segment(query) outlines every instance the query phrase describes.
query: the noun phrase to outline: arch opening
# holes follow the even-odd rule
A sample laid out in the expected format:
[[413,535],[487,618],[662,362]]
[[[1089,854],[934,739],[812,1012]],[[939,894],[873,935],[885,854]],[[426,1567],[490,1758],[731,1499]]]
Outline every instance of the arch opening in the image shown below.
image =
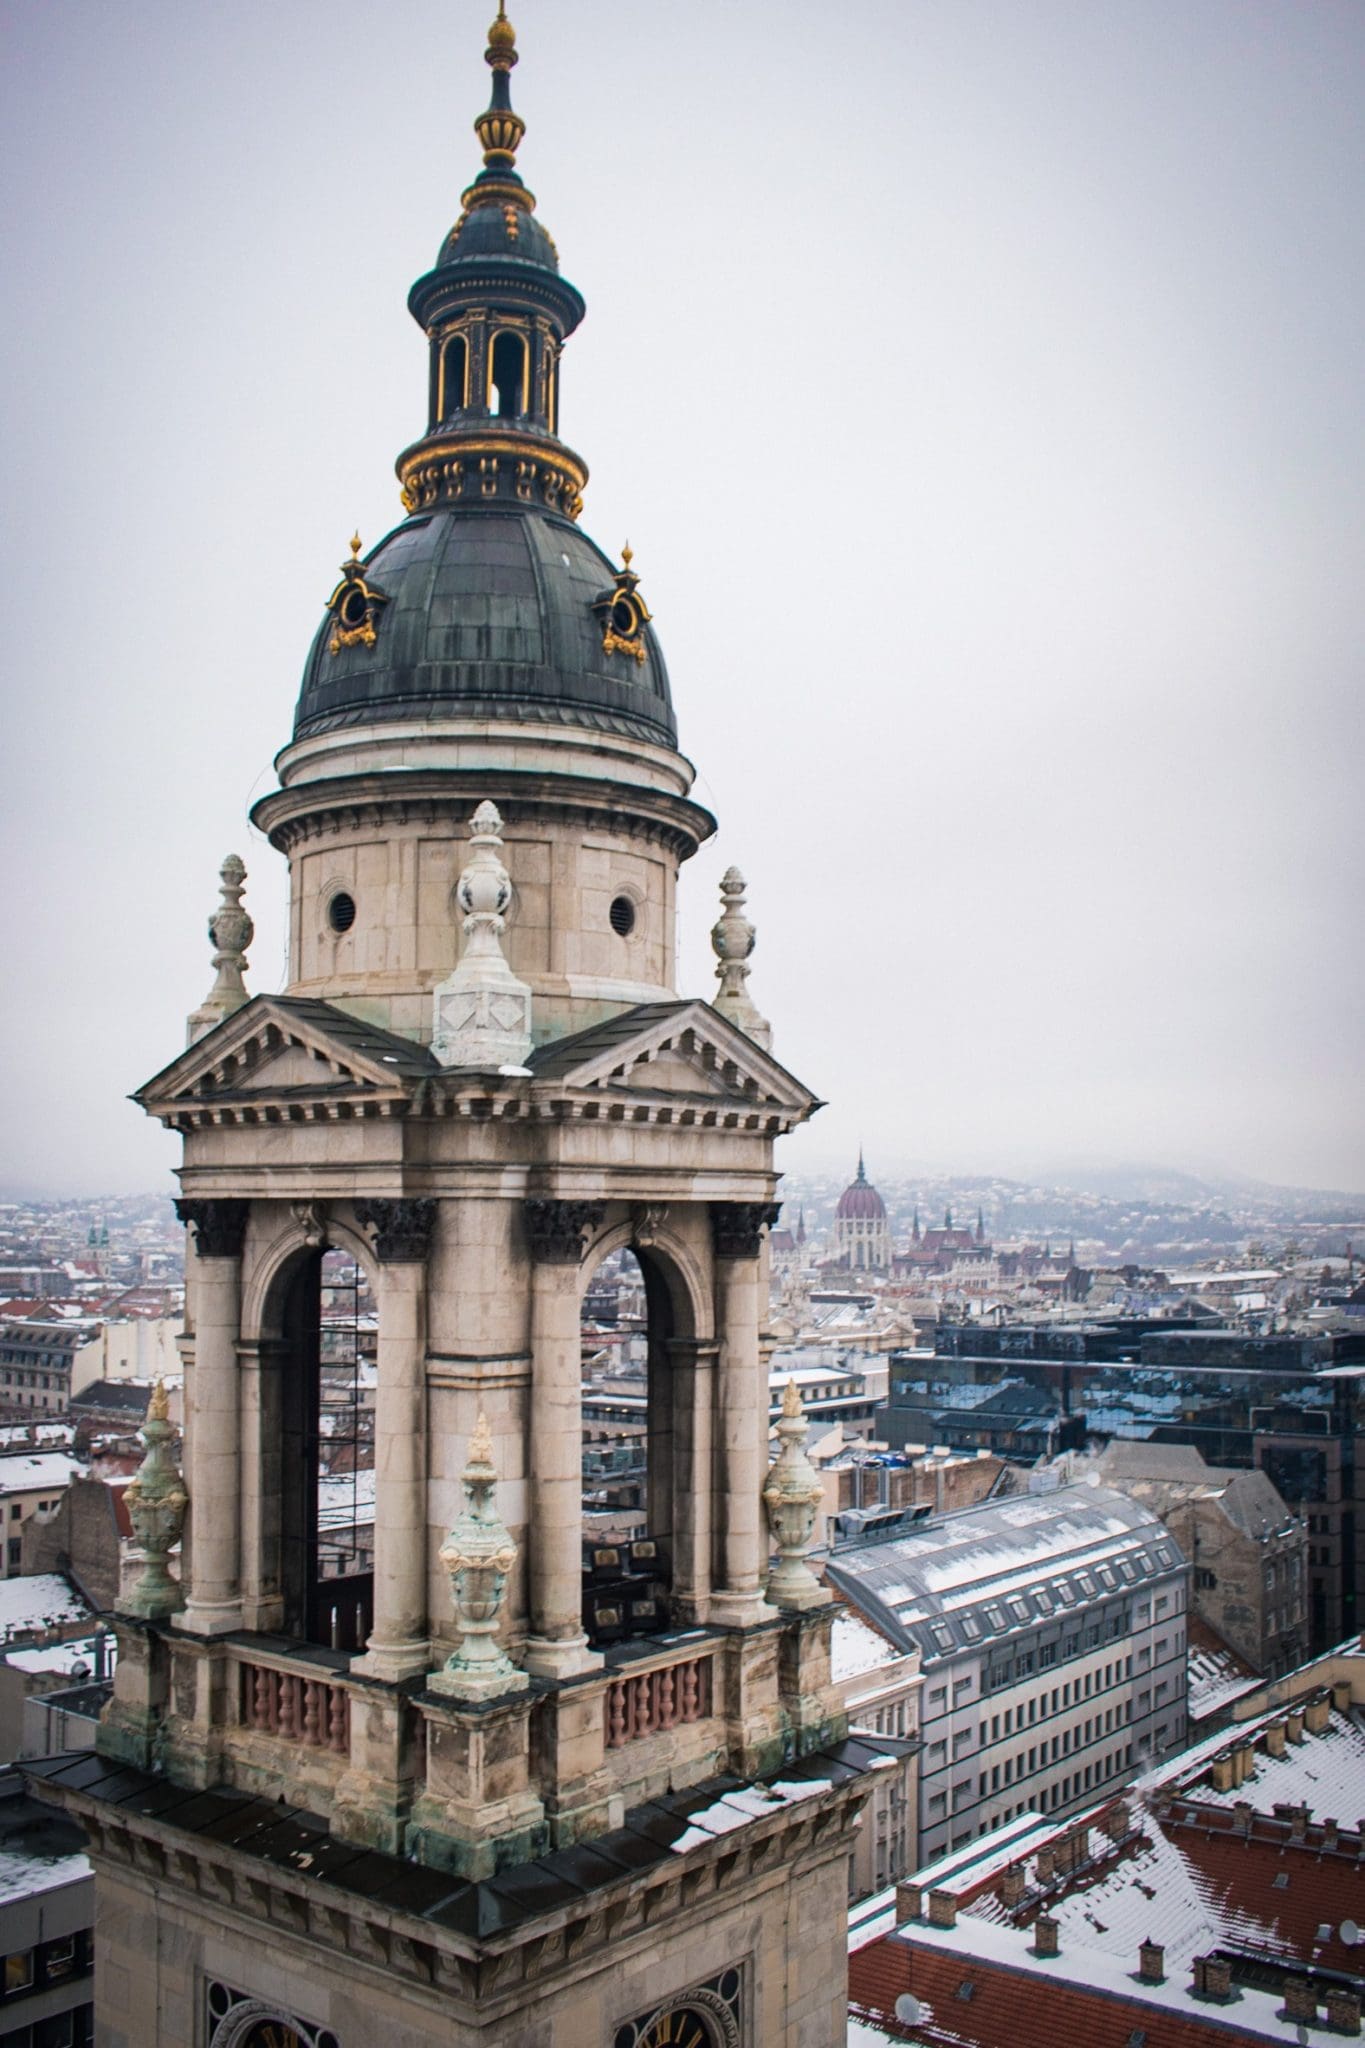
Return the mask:
[[494,337],[489,366],[488,410],[498,418],[520,418],[526,412],[528,357],[526,340],[521,334],[504,329]]
[[624,1246],[608,1253],[591,1277],[584,1296],[581,1321],[583,1429],[582,1470],[584,1629],[594,1647],[661,1631],[670,1626],[674,1527],[675,1447],[670,1346],[675,1333],[674,1303],[665,1273],[649,1253]]
[[373,1622],[374,1507],[374,1400],[377,1321],[367,1278],[351,1251],[319,1248],[303,1254],[288,1276],[282,1298],[278,1389],[280,1585],[285,1633],[342,1652],[363,1650]]
[[441,362],[440,417],[447,420],[466,407],[467,401],[468,343],[462,334],[448,338],[443,350]]

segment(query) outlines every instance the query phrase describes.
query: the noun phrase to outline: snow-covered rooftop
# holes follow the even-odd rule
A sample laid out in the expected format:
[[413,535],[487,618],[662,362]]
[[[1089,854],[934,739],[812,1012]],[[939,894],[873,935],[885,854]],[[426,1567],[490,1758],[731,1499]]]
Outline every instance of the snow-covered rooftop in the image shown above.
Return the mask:
[[42,1490],[63,1491],[74,1477],[80,1476],[85,1469],[79,1461],[62,1450],[25,1453],[12,1453],[0,1456],[0,1495]]
[[831,1647],[831,1676],[834,1682],[850,1679],[894,1663],[904,1654],[879,1632],[855,1614],[842,1610],[834,1617]]
[[55,1572],[14,1577],[0,1581],[0,1645],[13,1641],[16,1636],[90,1619],[93,1611],[63,1575]]

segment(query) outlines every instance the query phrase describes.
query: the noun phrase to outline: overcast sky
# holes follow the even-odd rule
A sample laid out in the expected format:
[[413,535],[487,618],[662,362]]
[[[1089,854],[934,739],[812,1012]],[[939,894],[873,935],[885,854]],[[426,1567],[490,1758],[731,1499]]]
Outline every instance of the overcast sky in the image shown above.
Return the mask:
[[[1358,0],[751,0],[625,7],[602,0],[515,0],[523,170],[589,312],[564,361],[561,430],[592,468],[583,524],[612,553],[629,537],[670,666],[682,742],[722,831],[684,875],[683,989],[709,994],[717,877],[738,862],[759,932],[752,985],[783,1057],[830,1105],[785,1154],[789,1168],[849,1160],[1014,1172],[1085,1159],[1134,1159],[1299,1183],[1365,1188],[1360,929],[1365,11]],[[425,349],[403,300],[434,255],[476,167],[489,0],[236,0],[4,5],[5,568],[1,1185],[88,1192],[156,1186],[177,1150],[123,1098],[174,1055],[211,978],[204,925],[228,849],[247,859],[254,991],[283,985],[285,864],[244,822],[288,733],[303,659],[353,526],[369,546],[401,517],[391,462],[425,424]]]

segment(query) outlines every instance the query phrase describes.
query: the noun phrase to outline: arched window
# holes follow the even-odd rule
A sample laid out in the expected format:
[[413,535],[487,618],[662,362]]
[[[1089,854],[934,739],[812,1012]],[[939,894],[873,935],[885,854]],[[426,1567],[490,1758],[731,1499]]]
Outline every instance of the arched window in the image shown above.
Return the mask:
[[440,419],[448,419],[467,405],[468,345],[464,335],[455,335],[446,340],[442,354],[440,404]]
[[494,336],[490,359],[488,404],[490,412],[499,417],[508,418],[522,417],[527,408],[528,353],[525,337],[511,330],[502,330]]

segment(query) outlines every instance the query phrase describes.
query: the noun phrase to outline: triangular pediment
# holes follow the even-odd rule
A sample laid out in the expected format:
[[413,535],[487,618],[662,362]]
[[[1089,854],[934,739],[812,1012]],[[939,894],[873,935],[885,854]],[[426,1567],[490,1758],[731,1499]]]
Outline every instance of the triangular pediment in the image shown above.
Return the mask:
[[584,1091],[609,1098],[672,1098],[778,1113],[785,1121],[800,1122],[819,1106],[819,1099],[753,1040],[707,1003],[698,1000],[638,1006],[586,1031],[539,1048],[529,1061],[535,1079],[574,1092]]
[[152,1113],[163,1116],[184,1107],[340,1094],[392,1098],[408,1095],[417,1082],[438,1070],[432,1056],[423,1048],[356,1019],[326,1003],[264,995],[254,999],[211,1030],[136,1093],[135,1099]]

